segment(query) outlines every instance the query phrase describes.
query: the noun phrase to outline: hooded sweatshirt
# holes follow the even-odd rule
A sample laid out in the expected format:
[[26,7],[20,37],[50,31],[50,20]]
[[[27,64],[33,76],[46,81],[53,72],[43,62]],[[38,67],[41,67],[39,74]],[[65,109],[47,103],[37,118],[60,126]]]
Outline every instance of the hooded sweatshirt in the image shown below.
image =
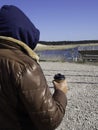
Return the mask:
[[1,7],[0,12],[0,35],[3,36],[11,37],[21,41],[28,45],[31,49],[34,49],[36,47],[38,40],[39,42],[39,37],[40,33],[39,31],[29,19],[20,9],[15,6],[11,5],[3,5],[5,6]]

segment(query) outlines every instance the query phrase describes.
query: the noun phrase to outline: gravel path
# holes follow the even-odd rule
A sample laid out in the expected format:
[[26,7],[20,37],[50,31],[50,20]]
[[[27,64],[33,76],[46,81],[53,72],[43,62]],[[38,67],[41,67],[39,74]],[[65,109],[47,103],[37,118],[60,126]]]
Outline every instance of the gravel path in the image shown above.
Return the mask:
[[[71,63],[49,62],[40,62],[40,66],[41,65],[48,83],[50,87],[52,87],[53,86],[52,83],[51,84],[54,74],[59,73],[61,73],[65,75],[68,83],[68,94],[67,92],[68,104],[66,110],[66,112],[62,122],[58,128],[55,130],[98,130],[98,66],[90,65],[79,64]],[[53,89],[54,88],[50,88],[51,92],[53,92]]]

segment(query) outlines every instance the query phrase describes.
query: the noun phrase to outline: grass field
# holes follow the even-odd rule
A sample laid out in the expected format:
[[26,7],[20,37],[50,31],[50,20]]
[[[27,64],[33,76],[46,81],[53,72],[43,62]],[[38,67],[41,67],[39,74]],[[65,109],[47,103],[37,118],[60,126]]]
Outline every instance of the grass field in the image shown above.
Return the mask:
[[85,44],[80,44],[66,45],[43,45],[38,43],[36,49],[34,50],[61,50],[73,48],[81,46],[98,46],[98,43],[91,44],[93,43]]

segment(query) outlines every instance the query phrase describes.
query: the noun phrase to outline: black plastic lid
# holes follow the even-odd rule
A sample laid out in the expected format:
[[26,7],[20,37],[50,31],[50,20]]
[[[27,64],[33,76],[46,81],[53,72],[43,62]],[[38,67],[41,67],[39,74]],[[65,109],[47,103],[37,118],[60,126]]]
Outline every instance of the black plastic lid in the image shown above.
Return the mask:
[[65,78],[65,76],[59,73],[54,76],[54,80],[64,80]]

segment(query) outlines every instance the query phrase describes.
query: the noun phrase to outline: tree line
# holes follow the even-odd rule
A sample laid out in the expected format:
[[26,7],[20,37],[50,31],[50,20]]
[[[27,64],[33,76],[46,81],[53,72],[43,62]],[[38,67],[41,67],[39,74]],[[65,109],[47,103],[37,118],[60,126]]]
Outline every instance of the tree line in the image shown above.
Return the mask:
[[47,45],[70,45],[73,44],[71,45],[78,44],[84,44],[95,43],[93,44],[98,43],[98,40],[82,40],[80,41],[39,41],[40,44]]

